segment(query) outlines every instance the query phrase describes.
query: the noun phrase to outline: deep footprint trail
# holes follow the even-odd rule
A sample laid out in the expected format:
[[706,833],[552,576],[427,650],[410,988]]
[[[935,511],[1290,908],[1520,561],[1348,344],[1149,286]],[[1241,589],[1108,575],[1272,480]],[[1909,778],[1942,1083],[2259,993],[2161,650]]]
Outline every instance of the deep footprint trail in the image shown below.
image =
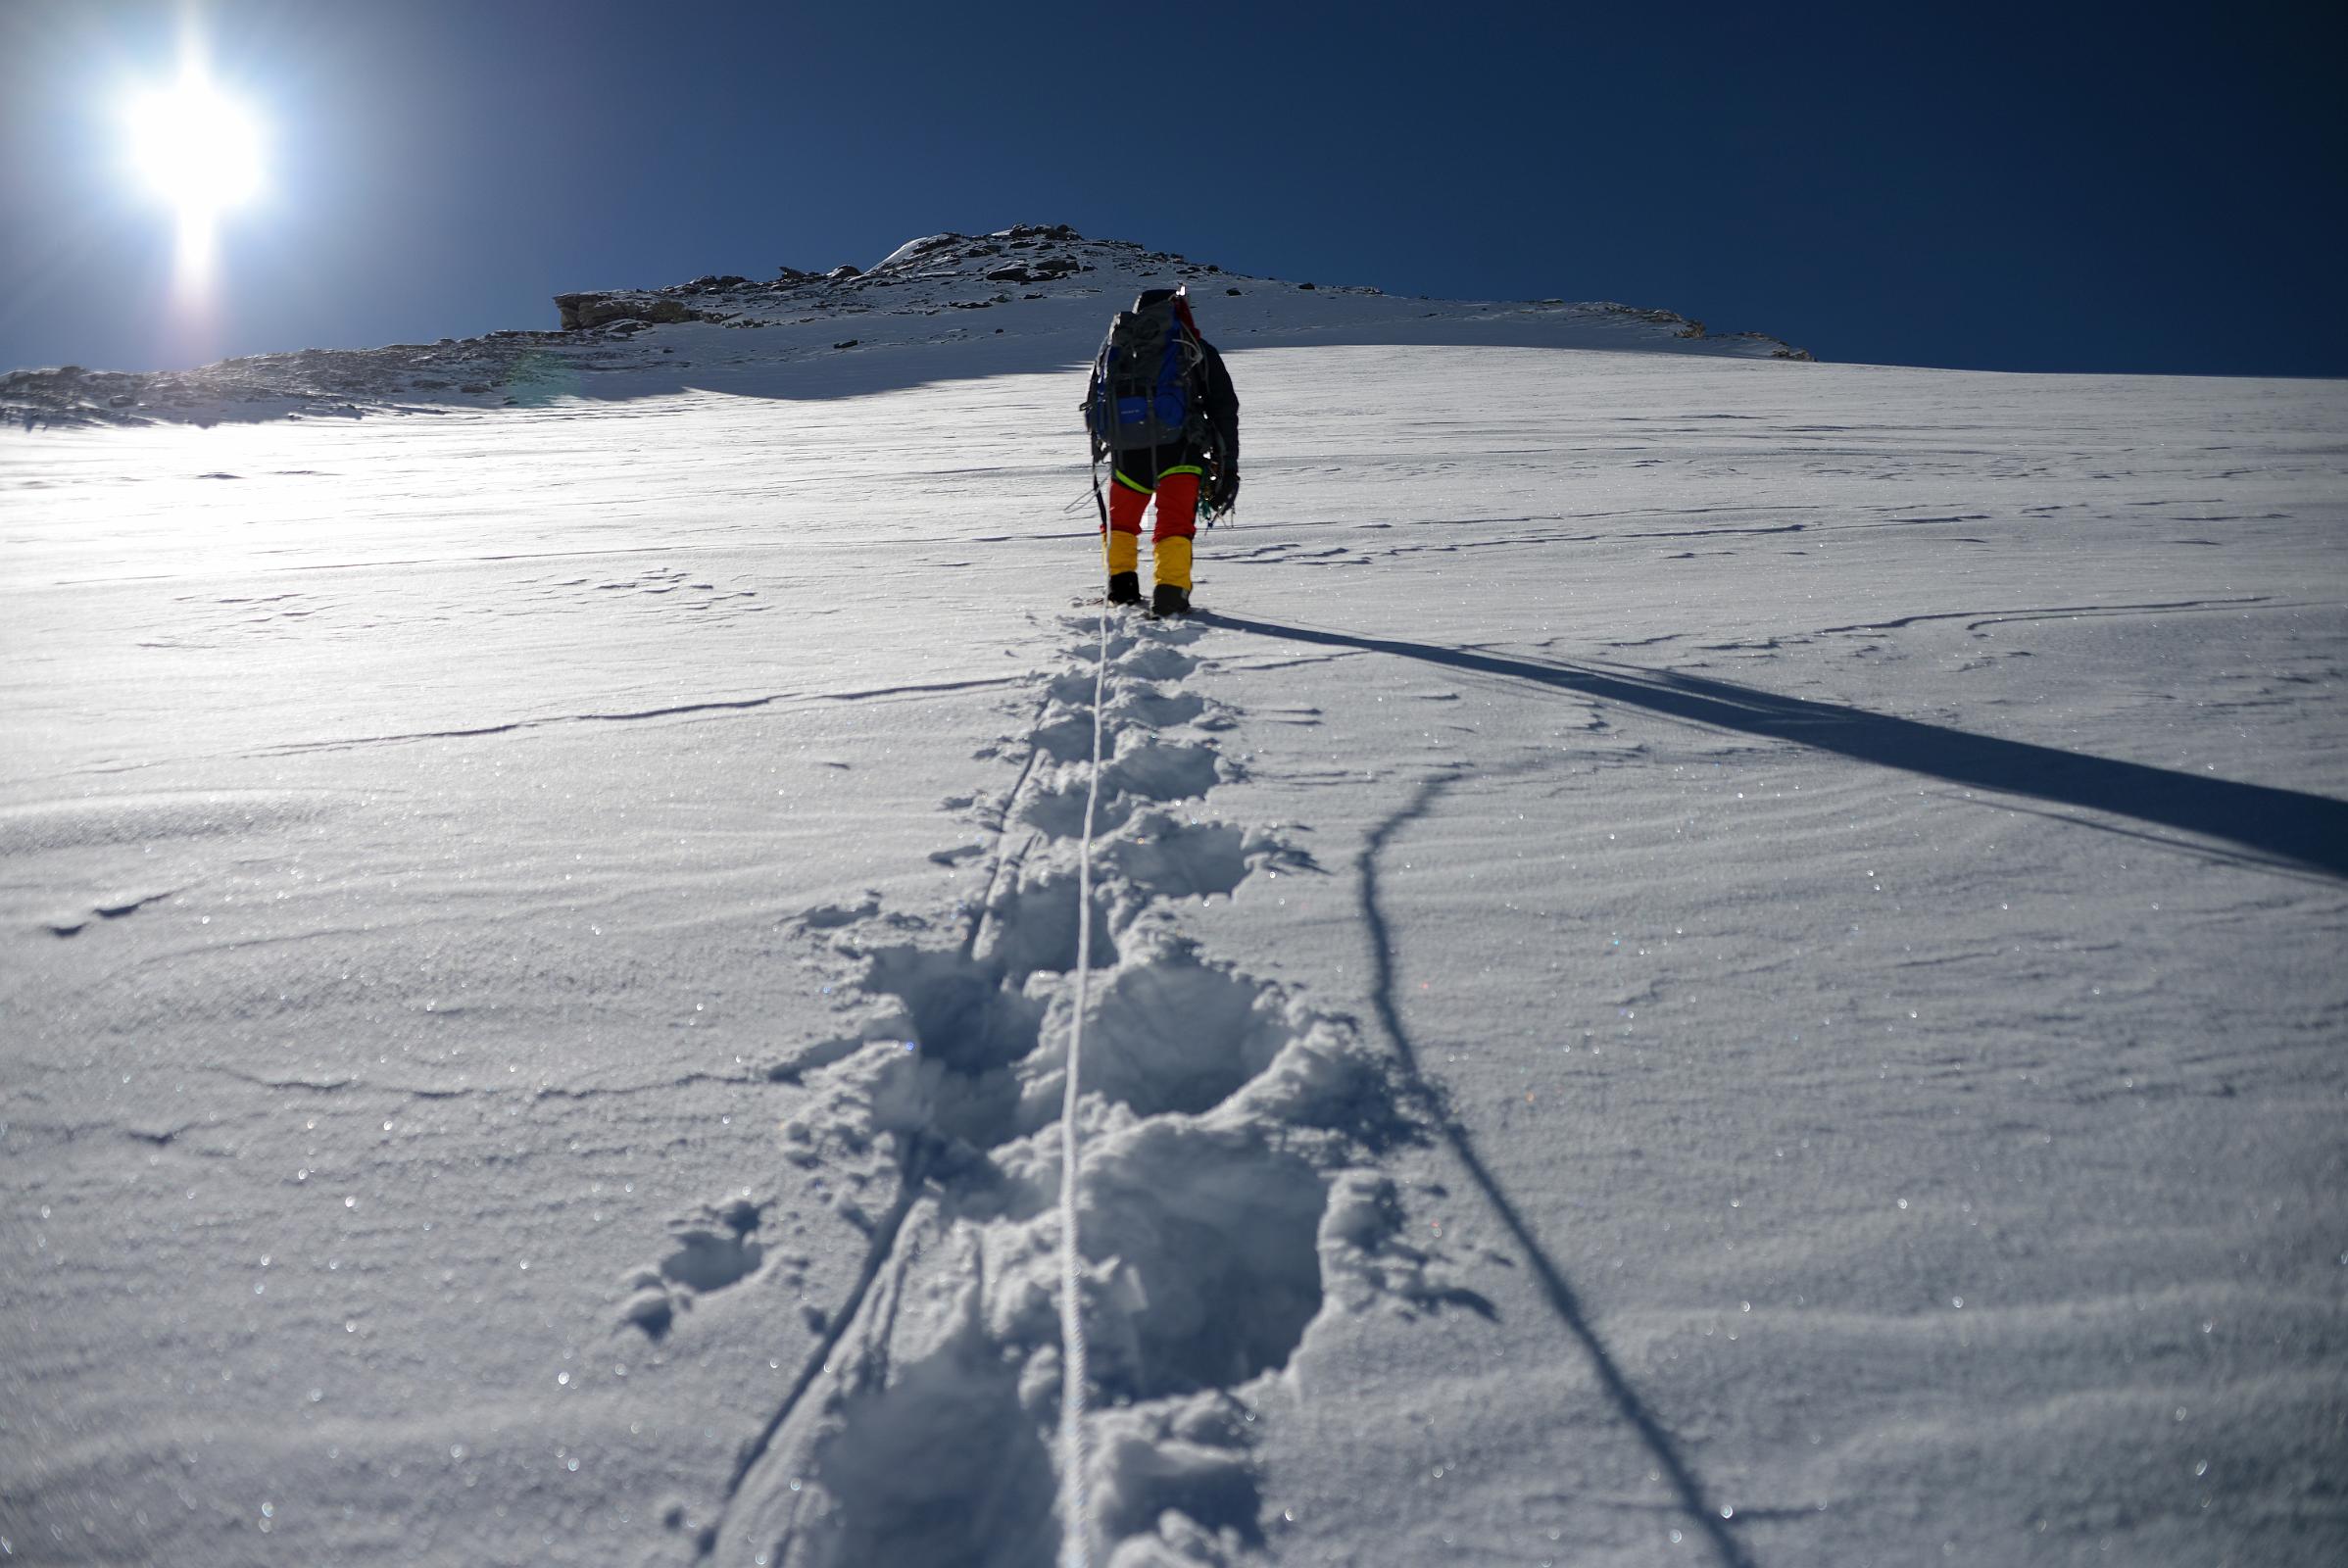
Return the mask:
[[[784,1156],[852,1190],[870,1249],[850,1296],[818,1318],[819,1344],[736,1468],[713,1521],[677,1520],[701,1559],[803,1568],[912,1561],[944,1568],[1032,1568],[1056,1556],[1068,1488],[1052,1441],[1062,1398],[1059,1241],[1062,1098],[1080,944],[1091,948],[1079,1126],[1080,1317],[1088,1351],[1086,1523],[1094,1561],[1231,1565],[1262,1544],[1250,1438],[1262,1429],[1258,1380],[1281,1374],[1316,1316],[1423,1294],[1423,1271],[1395,1268],[1394,1184],[1376,1165],[1399,1116],[1388,1066],[1344,1023],[1211,954],[1176,929],[1168,906],[1231,893],[1256,871],[1313,867],[1277,835],[1208,816],[1208,797],[1239,770],[1215,741],[1231,716],[1189,682],[1204,626],[1148,623],[1111,630],[1098,672],[1094,620],[1069,621],[1070,643],[1014,746],[1025,754],[1009,797],[977,809],[996,831],[982,905],[941,919],[866,905],[809,911],[800,929],[841,968],[865,1011],[858,1033],[805,1053],[776,1073],[804,1084],[808,1099],[781,1131]],[[625,1318],[654,1338],[675,1331],[694,1292],[730,1287],[760,1269],[759,1209],[737,1202],[679,1220],[667,1258],[639,1276]],[[1097,674],[1102,738],[1090,906],[1079,896]]]

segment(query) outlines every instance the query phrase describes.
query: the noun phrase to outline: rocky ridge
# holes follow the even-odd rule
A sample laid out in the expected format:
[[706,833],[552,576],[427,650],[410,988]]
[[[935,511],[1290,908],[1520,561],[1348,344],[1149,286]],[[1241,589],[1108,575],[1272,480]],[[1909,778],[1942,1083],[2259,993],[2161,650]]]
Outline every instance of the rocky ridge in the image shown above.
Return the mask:
[[[679,372],[700,367],[695,385],[784,368],[817,355],[1011,335],[1011,325],[978,326],[976,312],[1000,312],[988,321],[1015,323],[1018,337],[1060,347],[1057,363],[1081,363],[1103,318],[1098,296],[1185,282],[1196,291],[1248,301],[1216,309],[1218,341],[1335,341],[1330,332],[1401,331],[1415,323],[1472,324],[1505,331],[1510,324],[1562,342],[1808,361],[1812,356],[1762,333],[1716,335],[1688,317],[1610,303],[1427,301],[1359,285],[1326,285],[1229,272],[1211,264],[1121,240],[1091,240],[1067,225],[1019,225],[978,236],[939,232],[905,243],[869,269],[841,265],[819,272],[784,267],[770,279],[715,273],[665,287],[562,293],[556,330],[501,330],[467,340],[238,357],[190,370],[108,371],[71,366],[0,375],[0,421],[30,427],[231,421],[545,405],[567,396],[639,395],[677,388]],[[761,332],[759,344],[710,343],[709,329]]]

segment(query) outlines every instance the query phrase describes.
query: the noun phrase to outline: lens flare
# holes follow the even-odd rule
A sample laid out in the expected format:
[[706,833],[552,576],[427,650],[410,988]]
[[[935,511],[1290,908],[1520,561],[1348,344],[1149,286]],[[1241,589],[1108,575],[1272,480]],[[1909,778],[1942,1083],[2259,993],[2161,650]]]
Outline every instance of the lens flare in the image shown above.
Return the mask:
[[264,148],[260,123],[249,109],[209,80],[200,67],[190,64],[172,85],[132,94],[123,110],[129,161],[134,176],[147,192],[172,209],[177,218],[179,265],[183,283],[197,282],[209,271],[220,216],[255,199],[264,183]]

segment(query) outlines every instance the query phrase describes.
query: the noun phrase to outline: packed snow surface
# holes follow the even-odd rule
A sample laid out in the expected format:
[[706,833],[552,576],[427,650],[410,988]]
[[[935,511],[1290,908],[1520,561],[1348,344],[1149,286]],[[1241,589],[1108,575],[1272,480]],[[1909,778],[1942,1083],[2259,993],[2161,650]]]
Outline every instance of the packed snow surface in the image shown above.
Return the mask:
[[[819,323],[761,360],[718,320],[630,328],[630,368],[490,399],[0,435],[0,1553],[33,1563],[1044,1565],[1057,1548],[1059,1106],[1080,930],[1092,950],[1080,1120],[1094,1561],[1146,1564],[2321,1564],[2348,1552],[2348,1200],[2342,1200],[2348,725],[2341,717],[2348,393],[2339,383],[1989,375],[1687,355],[1667,331],[1569,344],[1538,314],[1313,319],[1326,298],[1193,292],[1244,398],[1246,483],[1237,516],[1200,540],[1197,619],[1107,621],[1075,404],[1099,327],[1140,269],[1034,306],[1036,332]],[[1095,718],[1104,734],[1090,909],[1075,893]]]

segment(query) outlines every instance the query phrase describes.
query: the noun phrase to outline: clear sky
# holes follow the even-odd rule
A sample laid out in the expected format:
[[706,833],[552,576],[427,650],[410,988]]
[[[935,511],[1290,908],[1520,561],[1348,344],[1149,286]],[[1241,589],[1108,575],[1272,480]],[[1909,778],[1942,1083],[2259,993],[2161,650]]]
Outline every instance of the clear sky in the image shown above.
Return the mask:
[[[0,0],[0,368],[65,363],[132,369],[269,349],[364,345],[555,324],[554,292],[873,261],[916,233],[1059,221],[1248,271],[1450,297],[1614,299],[1778,334],[1834,360],[2029,369],[2348,375],[2348,326],[2339,304],[2348,169],[2347,9],[2335,4],[1744,5],[1212,4],[620,4],[590,0],[233,0],[195,6],[94,0]],[[221,222],[214,278],[202,302],[174,294],[171,218],[125,173],[121,103],[136,81],[170,78],[192,15],[220,85],[249,102],[265,127],[267,187]]]

